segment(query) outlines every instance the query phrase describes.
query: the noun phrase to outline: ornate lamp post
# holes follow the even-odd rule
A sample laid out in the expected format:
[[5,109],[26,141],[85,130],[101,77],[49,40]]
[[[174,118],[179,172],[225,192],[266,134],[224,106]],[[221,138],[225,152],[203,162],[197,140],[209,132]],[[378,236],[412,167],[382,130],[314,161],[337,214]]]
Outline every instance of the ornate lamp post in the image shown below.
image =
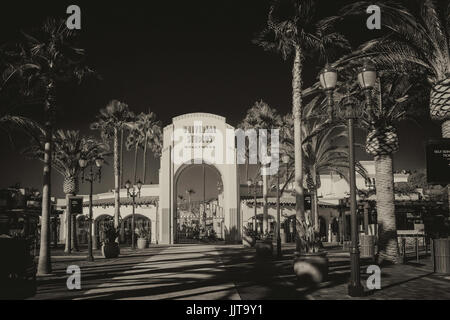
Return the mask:
[[[253,182],[253,181],[249,179],[247,182],[249,193],[254,195],[254,230],[256,233],[257,229],[257,197],[258,187],[262,187],[263,186],[263,182],[262,180],[256,181]],[[252,190],[253,187],[253,192]]]
[[140,192],[142,187],[142,183],[140,180],[136,183],[137,187],[136,191],[135,188],[128,179],[125,184],[125,186],[127,190],[127,197],[131,197],[132,199],[132,221],[131,225],[132,245],[131,249],[135,251],[135,201],[136,197],[140,197]]
[[[348,294],[353,297],[362,296],[364,292],[360,279],[360,265],[359,236],[357,216],[355,162],[354,137],[354,129],[355,111],[351,100],[345,100],[345,117],[347,121],[348,133],[349,157],[350,198],[351,220],[351,247],[350,251],[351,273],[350,282],[348,286]],[[366,63],[362,68],[358,74],[358,80],[361,87],[365,92],[370,112],[371,98],[371,90],[374,86],[376,81],[376,71],[373,65]],[[327,66],[322,71],[320,75],[320,82],[323,89],[327,92],[328,100],[328,111],[332,108],[334,103],[332,94],[337,82],[337,71]]]
[[[93,240],[92,236],[93,224],[93,205],[92,201],[93,193],[93,183],[98,179],[99,184],[101,181],[101,168],[105,160],[101,157],[97,157],[97,158],[89,160],[83,158],[79,159],[79,165],[83,171],[82,178],[82,182],[87,181],[90,183],[89,202],[89,220],[88,218],[89,223],[88,244],[88,255],[87,260],[91,262],[94,261],[93,252]],[[85,177],[85,168],[89,165],[89,169],[88,177]],[[97,169],[96,173],[93,170],[93,164],[94,162]]]

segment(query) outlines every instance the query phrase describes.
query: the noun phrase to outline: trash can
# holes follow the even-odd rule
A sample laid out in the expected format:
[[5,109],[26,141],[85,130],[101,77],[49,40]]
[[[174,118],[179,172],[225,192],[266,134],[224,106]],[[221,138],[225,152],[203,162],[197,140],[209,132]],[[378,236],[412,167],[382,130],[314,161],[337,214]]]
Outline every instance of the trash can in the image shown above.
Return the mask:
[[371,235],[360,234],[360,246],[361,258],[374,258],[375,254],[375,236]]
[[446,274],[450,274],[450,239],[432,239],[432,259],[434,272],[439,273]]

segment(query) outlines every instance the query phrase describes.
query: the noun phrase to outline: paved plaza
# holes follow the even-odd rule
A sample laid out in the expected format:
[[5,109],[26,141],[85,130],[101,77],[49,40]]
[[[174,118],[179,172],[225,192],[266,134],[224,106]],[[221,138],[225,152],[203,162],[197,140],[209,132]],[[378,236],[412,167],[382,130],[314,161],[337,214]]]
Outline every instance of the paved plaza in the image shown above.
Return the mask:
[[[283,249],[283,258],[264,262],[256,262],[254,249],[246,249],[239,245],[177,245],[175,246],[153,246],[147,250],[132,251],[127,248],[122,249],[121,256],[116,259],[104,259],[96,251],[95,262],[86,262],[83,253],[77,253],[71,256],[53,255],[53,276],[38,278],[38,293],[31,299],[185,299],[204,300],[305,299],[351,299],[346,294],[346,288],[349,275],[349,254],[337,248],[329,248],[330,268],[329,281],[323,283],[317,288],[312,289],[304,288],[296,280],[292,270],[292,256],[294,248],[290,244]],[[366,290],[366,296],[360,299],[450,299],[450,276],[433,274],[431,270],[430,258],[423,255],[419,263],[411,262],[405,264],[382,268],[382,289],[375,291]],[[67,275],[66,268],[70,265],[78,265],[81,269],[81,290],[69,291],[66,286]],[[365,271],[369,262],[362,261],[361,271],[364,286],[366,277]]]

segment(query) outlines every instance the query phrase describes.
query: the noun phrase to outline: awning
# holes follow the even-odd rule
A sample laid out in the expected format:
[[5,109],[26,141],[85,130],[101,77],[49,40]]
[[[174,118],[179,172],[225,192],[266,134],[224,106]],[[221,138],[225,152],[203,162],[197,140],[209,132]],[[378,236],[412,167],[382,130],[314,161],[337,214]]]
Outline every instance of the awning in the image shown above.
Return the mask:
[[[157,205],[159,198],[160,197],[154,196],[145,196],[143,197],[137,198],[136,197],[135,202],[137,206],[148,205]],[[94,207],[103,207],[114,206],[115,202],[115,198],[109,198],[105,199],[94,199],[92,202]],[[132,198],[120,198],[120,202],[121,206],[125,206],[132,205],[133,201]],[[89,206],[89,202],[86,198],[85,200],[84,198],[83,207],[87,207]],[[66,208],[65,204],[64,206],[61,206],[62,210]]]

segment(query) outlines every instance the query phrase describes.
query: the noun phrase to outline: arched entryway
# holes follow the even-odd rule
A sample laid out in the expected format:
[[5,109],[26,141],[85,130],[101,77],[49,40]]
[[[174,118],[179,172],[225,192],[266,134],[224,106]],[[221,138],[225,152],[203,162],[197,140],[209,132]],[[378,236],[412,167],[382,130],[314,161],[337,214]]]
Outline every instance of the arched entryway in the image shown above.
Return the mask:
[[175,230],[174,243],[194,243],[208,241],[220,240],[224,238],[223,189],[222,177],[219,171],[215,166],[207,164],[188,164],[180,167],[174,176],[176,195],[174,207],[175,215]]
[[[135,214],[135,242],[138,238],[145,233],[145,236],[149,242],[151,239],[151,220],[147,217],[140,214]],[[131,246],[132,238],[132,215],[127,215],[123,220],[122,224],[123,226],[121,230],[120,238],[120,242]]]
[[226,118],[217,115],[205,113],[192,113],[178,116],[172,119],[172,123],[164,128],[163,143],[160,161],[160,194],[159,201],[160,207],[158,223],[159,233],[159,244],[171,244],[176,243],[177,227],[177,208],[178,202],[177,177],[187,166],[205,163],[212,164],[220,173],[223,184],[223,214],[224,218],[223,229],[223,238],[229,242],[238,242],[241,238],[241,218],[239,210],[239,186],[236,144],[233,127],[226,123]]

